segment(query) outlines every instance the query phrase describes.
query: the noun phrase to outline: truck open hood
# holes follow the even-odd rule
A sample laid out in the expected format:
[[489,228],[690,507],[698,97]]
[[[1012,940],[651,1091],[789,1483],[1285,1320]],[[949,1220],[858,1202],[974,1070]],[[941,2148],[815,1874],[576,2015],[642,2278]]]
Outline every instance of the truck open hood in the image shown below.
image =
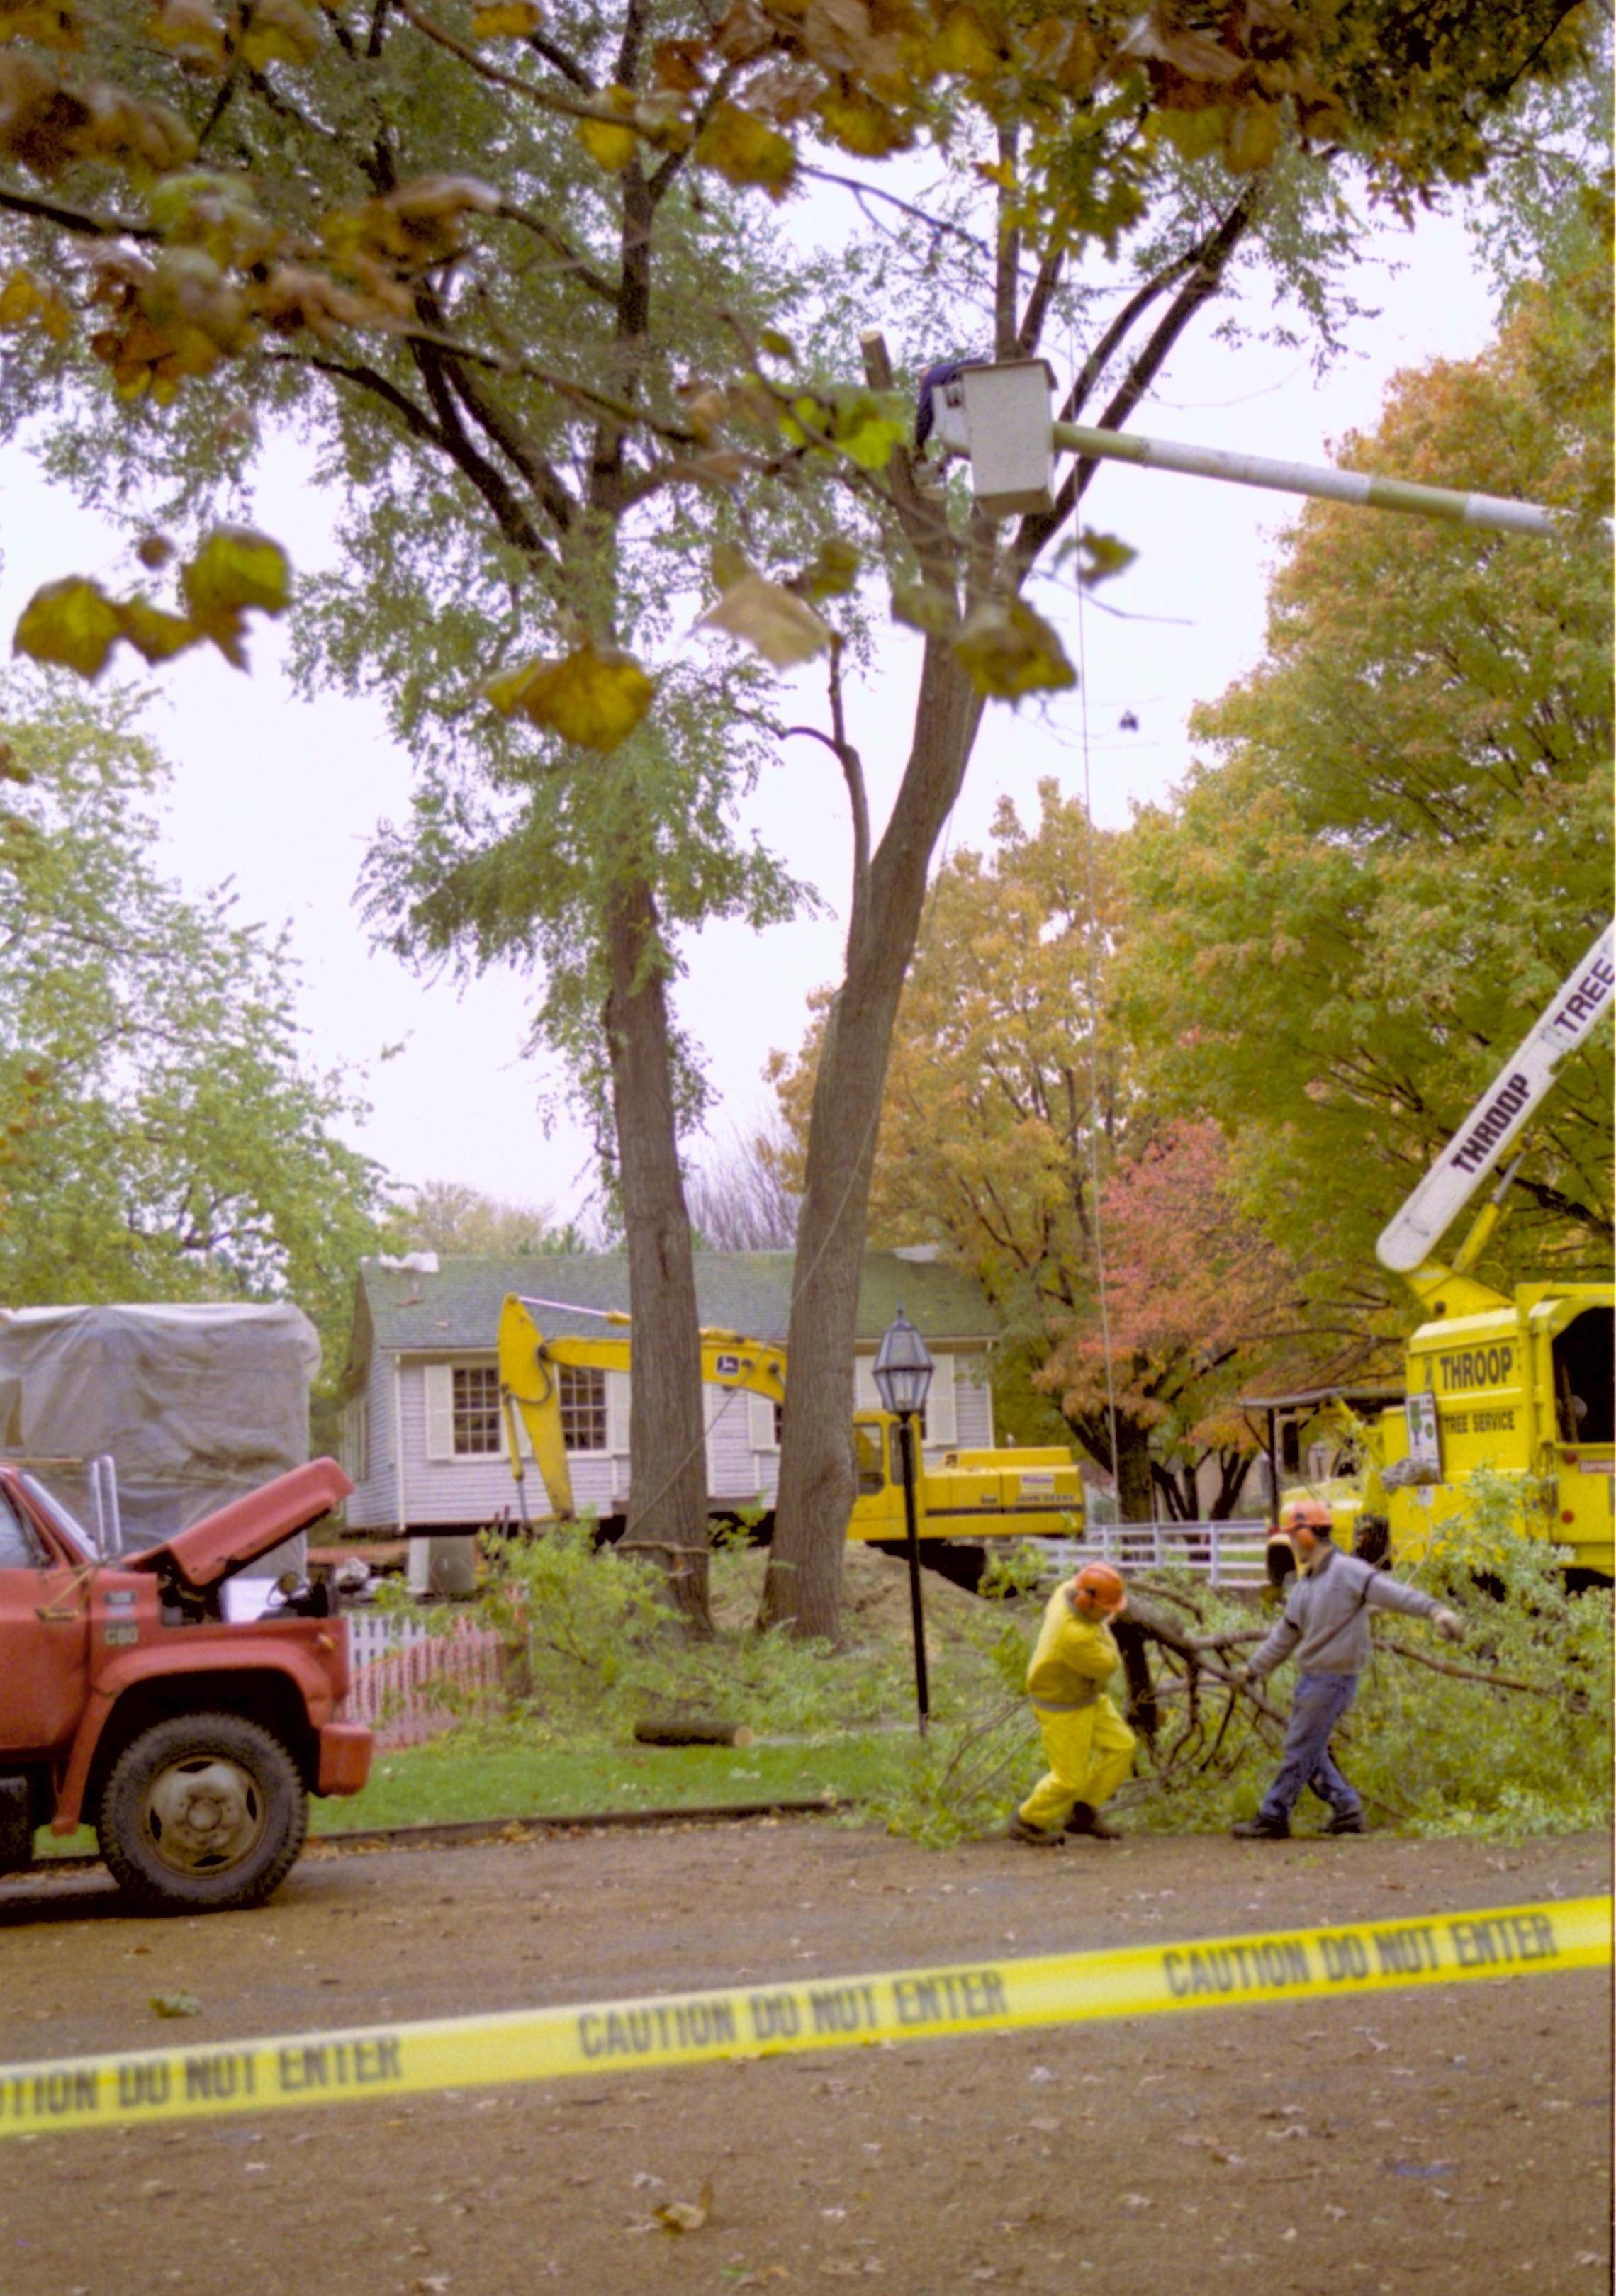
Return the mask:
[[351,1492],[354,1486],[337,1463],[327,1456],[297,1468],[196,1521],[165,1543],[120,1560],[120,1569],[175,1571],[191,1587],[200,1592],[254,1560],[329,1512]]

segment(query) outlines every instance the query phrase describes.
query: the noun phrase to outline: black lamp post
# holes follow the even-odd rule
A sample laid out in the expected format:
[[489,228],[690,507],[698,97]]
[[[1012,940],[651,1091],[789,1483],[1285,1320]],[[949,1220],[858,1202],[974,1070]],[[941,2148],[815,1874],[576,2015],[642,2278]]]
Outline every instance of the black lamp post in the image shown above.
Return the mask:
[[934,1366],[922,1336],[907,1320],[899,1303],[894,1322],[882,1337],[873,1370],[883,1408],[899,1420],[919,1733],[925,1736],[929,1719],[929,1698],[915,1495],[915,1422],[923,1409]]

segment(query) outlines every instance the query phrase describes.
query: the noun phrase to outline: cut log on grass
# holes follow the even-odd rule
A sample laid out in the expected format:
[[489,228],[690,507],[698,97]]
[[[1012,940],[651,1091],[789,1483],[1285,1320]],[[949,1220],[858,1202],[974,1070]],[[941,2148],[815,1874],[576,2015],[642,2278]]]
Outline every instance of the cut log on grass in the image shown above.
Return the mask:
[[695,1745],[715,1745],[743,1748],[753,1744],[754,1734],[749,1726],[712,1718],[669,1716],[648,1717],[635,1725],[633,1734],[636,1742],[644,1745],[671,1747]]

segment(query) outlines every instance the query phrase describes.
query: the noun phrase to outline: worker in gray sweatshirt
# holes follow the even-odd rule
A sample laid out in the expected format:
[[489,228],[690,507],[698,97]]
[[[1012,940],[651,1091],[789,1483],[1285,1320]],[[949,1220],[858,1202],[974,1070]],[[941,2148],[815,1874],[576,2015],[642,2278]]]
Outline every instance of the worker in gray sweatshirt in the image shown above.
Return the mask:
[[1254,1817],[1235,1823],[1232,1833],[1242,1839],[1281,1840],[1289,1837],[1291,1814],[1305,1786],[1310,1788],[1332,1808],[1331,1835],[1358,1834],[1366,1831],[1361,1799],[1330,1756],[1331,1735],[1353,1702],[1359,1676],[1371,1653],[1368,1611],[1376,1609],[1430,1619],[1445,1639],[1460,1641],[1464,1632],[1462,1618],[1427,1595],[1333,1546],[1331,1510],[1320,1500],[1289,1503],[1281,1512],[1280,1527],[1290,1538],[1301,1565],[1280,1620],[1247,1663],[1245,1680],[1260,1680],[1294,1652],[1298,1672],[1281,1764]]

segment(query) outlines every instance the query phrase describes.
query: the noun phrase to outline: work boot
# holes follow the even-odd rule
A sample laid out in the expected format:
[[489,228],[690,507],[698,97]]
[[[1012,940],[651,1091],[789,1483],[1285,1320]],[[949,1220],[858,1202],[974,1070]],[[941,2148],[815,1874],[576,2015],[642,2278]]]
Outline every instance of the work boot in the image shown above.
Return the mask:
[[1338,1811],[1333,1814],[1325,1831],[1329,1836],[1348,1836],[1366,1834],[1368,1828],[1364,1813],[1360,1810],[1348,1812]]
[[1254,1817],[1236,1822],[1230,1830],[1235,1838],[1251,1840],[1283,1840],[1290,1838],[1289,1820],[1285,1817],[1269,1818],[1259,1814]]
[[1094,1806],[1079,1800],[1074,1807],[1065,1824],[1064,1831],[1068,1835],[1086,1836],[1103,1841],[1116,1841],[1122,1838],[1119,1830],[1108,1824]]
[[1012,1819],[1006,1832],[1006,1839],[1030,1846],[1057,1846],[1062,1841],[1061,1833],[1029,1824],[1017,1814]]

